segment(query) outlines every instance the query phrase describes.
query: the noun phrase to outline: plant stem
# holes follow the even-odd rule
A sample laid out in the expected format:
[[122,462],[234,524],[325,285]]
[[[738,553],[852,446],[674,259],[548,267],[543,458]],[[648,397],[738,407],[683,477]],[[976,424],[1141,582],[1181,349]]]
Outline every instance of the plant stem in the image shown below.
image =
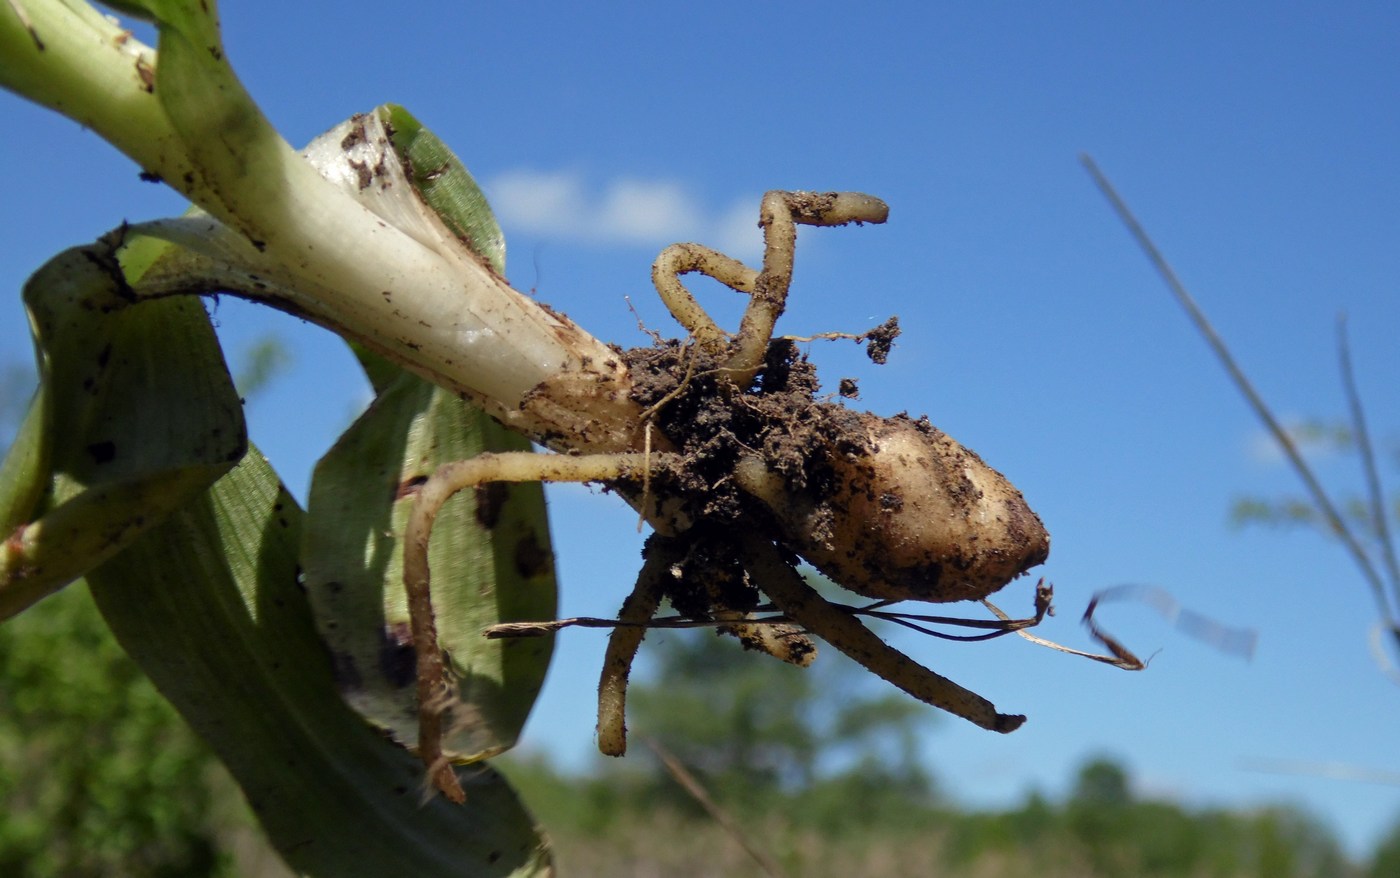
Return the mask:
[[[480,405],[504,424],[548,445],[588,452],[640,450],[639,408],[628,399],[629,377],[614,352],[585,331],[516,291],[452,236],[412,236],[366,207],[358,196],[391,176],[404,180],[402,163],[373,117],[361,117],[360,139],[344,139],[336,183],[327,179],[279,136],[238,81],[222,49],[213,2],[162,4],[160,57],[89,6],[49,0],[26,2],[34,32],[7,6],[0,9],[0,84],[87,125],[137,162],[145,174],[164,180],[209,214],[206,218],[146,227],[144,231],[193,249],[212,261],[206,266],[221,289],[270,304],[332,329]],[[412,200],[413,187],[405,182],[397,197]],[[190,292],[188,275],[180,285],[168,292]],[[359,193],[338,183],[360,180]],[[367,151],[384,160],[367,164]],[[364,182],[366,168],[380,176]],[[209,218],[232,230],[224,235]]]

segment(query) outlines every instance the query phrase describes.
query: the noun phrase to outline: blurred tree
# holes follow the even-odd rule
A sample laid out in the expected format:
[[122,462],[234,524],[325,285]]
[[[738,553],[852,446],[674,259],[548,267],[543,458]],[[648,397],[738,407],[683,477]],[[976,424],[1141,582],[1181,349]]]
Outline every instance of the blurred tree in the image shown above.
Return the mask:
[[1398,820],[1378,846],[1372,857],[1367,874],[1369,878],[1391,878],[1400,874],[1400,820]]
[[0,787],[0,874],[36,878],[44,876],[199,876],[234,875],[208,816],[215,810],[210,775],[222,768],[112,638],[82,583],[76,583],[0,627]]
[[278,335],[268,334],[256,340],[245,348],[242,359],[242,364],[235,376],[235,385],[240,395],[247,398],[260,393],[293,364],[293,358],[290,350]]
[[1068,830],[1087,852],[1095,873],[1107,876],[1130,876],[1134,874],[1137,859],[1127,841],[1133,837],[1133,802],[1126,771],[1117,763],[1105,758],[1095,758],[1080,768],[1065,808]]
[[[928,806],[936,800],[934,780],[919,756],[918,739],[933,717],[923,706],[899,693],[866,694],[854,664],[843,662],[815,671],[745,654],[736,641],[708,630],[651,632],[648,639],[652,668],[648,681],[633,686],[629,700],[632,729],[663,741],[709,788],[718,799],[756,810],[789,801],[793,819],[805,825],[870,823],[907,816],[910,803]],[[680,805],[685,796],[668,781],[658,780],[658,794]]]
[[1122,809],[1132,803],[1128,773],[1120,764],[1108,758],[1100,757],[1088,762],[1079,769],[1070,800],[1075,804],[1084,806]]
[[1253,816],[1251,827],[1256,858],[1254,865],[1259,875],[1290,875],[1308,878],[1324,878],[1354,874],[1331,833],[1313,817],[1293,807],[1270,807],[1262,810]]

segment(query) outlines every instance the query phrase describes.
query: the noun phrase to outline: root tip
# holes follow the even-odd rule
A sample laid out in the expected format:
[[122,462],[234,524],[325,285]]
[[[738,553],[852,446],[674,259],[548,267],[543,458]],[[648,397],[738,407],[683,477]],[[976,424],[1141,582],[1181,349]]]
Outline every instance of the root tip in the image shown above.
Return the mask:
[[1026,721],[1027,717],[1024,715],[1013,715],[997,714],[993,730],[1004,734],[1012,732],[1020,728]]

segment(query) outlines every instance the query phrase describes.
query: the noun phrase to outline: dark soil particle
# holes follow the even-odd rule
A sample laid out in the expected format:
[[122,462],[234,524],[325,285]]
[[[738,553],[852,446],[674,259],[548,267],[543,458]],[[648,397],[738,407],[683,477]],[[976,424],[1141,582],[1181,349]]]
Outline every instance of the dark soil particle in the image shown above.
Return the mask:
[[875,364],[882,365],[886,363],[893,346],[895,340],[901,333],[898,323],[898,317],[894,316],[863,336],[867,341],[867,355]]
[[694,346],[668,340],[655,346],[628,350],[623,355],[635,386],[633,398],[646,409],[655,408],[654,423],[683,453],[688,465],[667,489],[686,501],[686,513],[699,522],[750,527],[766,518],[764,510],[740,491],[729,477],[741,455],[760,455],[770,470],[781,475],[794,490],[823,493],[831,485],[830,450],[834,445],[840,454],[864,451],[848,437],[863,436],[857,414],[840,406],[814,400],[820,386],[813,366],[790,341],[775,341],[751,388],[736,388],[724,378],[720,362]]
[[[714,608],[747,612],[759,606],[761,594],[749,578],[737,553],[735,531],[763,533],[781,545],[783,538],[768,509],[739,489],[731,476],[741,456],[761,456],[769,470],[781,475],[793,490],[822,496],[836,486],[830,463],[833,455],[863,452],[859,415],[841,406],[814,400],[820,387],[814,367],[790,341],[774,341],[752,387],[736,388],[723,376],[722,361],[695,346],[671,340],[621,353],[634,382],[633,399],[647,410],[654,410],[653,424],[678,448],[686,463],[681,471],[653,478],[651,490],[679,500],[684,514],[694,522],[672,548],[684,558],[675,566],[676,576],[667,583],[667,596],[678,613],[695,618],[710,618]],[[636,485],[615,485],[618,490],[636,494]]]

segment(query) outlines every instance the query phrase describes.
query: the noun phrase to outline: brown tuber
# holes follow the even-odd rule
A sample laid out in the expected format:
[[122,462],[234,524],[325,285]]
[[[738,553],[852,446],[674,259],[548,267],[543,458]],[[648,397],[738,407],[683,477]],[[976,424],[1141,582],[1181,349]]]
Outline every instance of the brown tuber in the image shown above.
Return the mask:
[[832,476],[819,490],[793,488],[756,455],[742,459],[735,474],[744,490],[765,502],[780,524],[789,547],[834,581],[859,594],[881,599],[944,602],[982,599],[1048,558],[1049,536],[1038,516],[1029,507],[1020,492],[1002,475],[925,419],[885,418],[858,413],[860,436],[827,444]]

